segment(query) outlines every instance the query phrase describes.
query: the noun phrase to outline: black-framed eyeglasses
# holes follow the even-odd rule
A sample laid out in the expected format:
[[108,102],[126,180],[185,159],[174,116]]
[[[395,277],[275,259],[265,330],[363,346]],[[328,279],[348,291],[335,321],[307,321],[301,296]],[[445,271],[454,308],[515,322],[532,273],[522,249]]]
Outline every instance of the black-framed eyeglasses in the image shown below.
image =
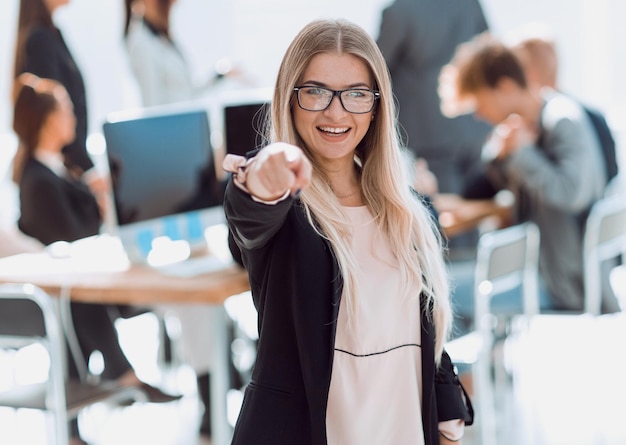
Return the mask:
[[335,90],[318,86],[300,86],[293,89],[297,96],[298,105],[303,109],[309,111],[323,111],[329,107],[334,97],[338,95],[342,107],[348,112],[355,114],[363,114],[371,112],[375,106],[376,100],[380,98],[380,92],[364,88],[357,88],[341,90]]

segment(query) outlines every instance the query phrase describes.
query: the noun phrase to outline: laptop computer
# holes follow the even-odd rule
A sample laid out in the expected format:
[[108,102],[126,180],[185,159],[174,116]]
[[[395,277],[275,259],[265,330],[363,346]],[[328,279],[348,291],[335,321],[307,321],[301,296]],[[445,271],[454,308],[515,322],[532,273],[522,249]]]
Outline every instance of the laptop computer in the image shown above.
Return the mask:
[[218,179],[216,174],[208,113],[206,109],[178,105],[170,107],[158,107],[114,113],[108,116],[103,126],[107,157],[112,180],[115,209],[116,230],[131,261],[159,266],[175,262],[207,249],[206,227],[224,223],[222,204],[223,192],[223,182]]

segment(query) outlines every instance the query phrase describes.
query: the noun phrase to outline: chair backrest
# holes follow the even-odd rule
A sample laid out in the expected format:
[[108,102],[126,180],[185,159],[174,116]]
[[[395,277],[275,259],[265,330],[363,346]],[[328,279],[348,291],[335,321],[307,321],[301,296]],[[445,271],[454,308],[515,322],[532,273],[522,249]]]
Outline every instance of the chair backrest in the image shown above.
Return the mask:
[[477,244],[476,259],[474,270],[474,319],[475,329],[471,333],[447,343],[446,348],[454,363],[471,363],[474,388],[476,399],[475,405],[479,417],[480,444],[491,445],[497,443],[496,434],[494,396],[494,384],[491,377],[492,357],[492,348],[494,341],[493,325],[490,315],[494,315],[491,309],[491,300],[493,296],[519,287],[522,291],[523,299],[523,314],[532,315],[539,313],[538,279],[539,231],[534,223],[528,222],[503,229],[488,232],[481,235]]
[[[49,363],[48,380],[42,384],[15,385],[13,388],[0,392],[0,406],[44,410],[50,412],[54,419],[54,443],[59,445],[68,444],[68,421],[75,418],[81,409],[99,402],[146,401],[146,396],[140,388],[124,386],[114,381],[105,381],[98,384],[92,384],[80,379],[70,379],[67,374],[66,361],[67,355],[66,340],[71,340],[65,335],[74,330],[69,326],[62,327],[60,310],[64,305],[36,286],[28,284],[0,284],[0,348],[18,348],[35,343],[42,345],[48,353]],[[81,357],[71,355],[75,362]]]
[[527,222],[518,225],[485,233],[480,237],[477,248],[477,256],[475,272],[474,294],[475,302],[475,322],[478,328],[486,315],[490,314],[490,304],[492,296],[512,289],[519,286],[522,288],[524,314],[529,315],[537,314],[539,310],[538,282],[539,231],[535,223]]
[[609,259],[621,256],[626,258],[626,197],[621,194],[604,198],[594,204],[587,218],[584,236],[583,247],[584,280],[585,296],[585,312],[596,315],[601,313],[603,282],[602,263]]
[[610,128],[604,116],[600,111],[585,105],[583,108],[590,120],[599,142],[606,170],[607,180],[610,181],[618,174],[619,168],[616,150],[616,144]]
[[[64,337],[56,307],[51,297],[38,287],[26,284],[2,284],[0,288],[0,346],[7,348],[12,347],[18,348],[36,342],[45,347],[48,353],[50,362],[50,369],[45,400],[45,409],[55,413],[55,423],[56,443],[66,443],[68,435],[67,428],[67,417],[59,414],[65,413],[67,406],[65,388],[65,360]],[[20,401],[13,400],[11,406],[19,407]]]

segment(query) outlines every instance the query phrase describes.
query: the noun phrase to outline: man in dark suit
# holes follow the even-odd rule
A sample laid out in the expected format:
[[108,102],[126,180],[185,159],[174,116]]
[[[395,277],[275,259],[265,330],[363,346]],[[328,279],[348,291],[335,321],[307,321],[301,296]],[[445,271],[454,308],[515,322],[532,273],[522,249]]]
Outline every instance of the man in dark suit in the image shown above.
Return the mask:
[[429,168],[436,176],[440,193],[462,193],[467,165],[479,162],[481,148],[490,127],[469,115],[452,118],[445,117],[440,110],[440,100],[437,92],[439,71],[451,58],[458,44],[466,41],[486,30],[488,26],[479,2],[475,0],[396,0],[383,10],[380,30],[377,42],[386,60],[392,77],[394,92],[399,105],[399,121],[406,134],[406,145],[416,157],[426,159]]

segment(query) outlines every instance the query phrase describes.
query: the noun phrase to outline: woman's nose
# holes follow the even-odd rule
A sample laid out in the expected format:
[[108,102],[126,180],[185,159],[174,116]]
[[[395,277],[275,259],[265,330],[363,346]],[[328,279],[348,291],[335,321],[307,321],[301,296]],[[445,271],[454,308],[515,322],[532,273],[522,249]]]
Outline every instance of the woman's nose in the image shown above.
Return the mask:
[[344,109],[344,108],[340,98],[337,94],[331,99],[329,106],[323,111],[327,114],[332,115],[341,115],[348,112]]

